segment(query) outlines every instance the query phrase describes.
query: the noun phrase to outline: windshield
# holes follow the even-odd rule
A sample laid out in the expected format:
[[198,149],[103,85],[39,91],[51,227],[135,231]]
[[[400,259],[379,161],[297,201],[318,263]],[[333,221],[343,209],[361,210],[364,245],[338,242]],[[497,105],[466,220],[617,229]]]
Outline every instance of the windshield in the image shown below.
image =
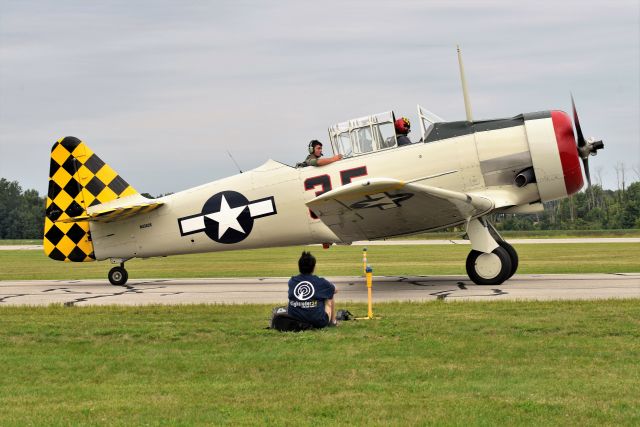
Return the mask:
[[417,105],[418,113],[420,120],[420,124],[422,137],[421,141],[425,141],[433,128],[433,124],[439,122],[444,122],[445,120],[433,113],[423,108],[419,105]]

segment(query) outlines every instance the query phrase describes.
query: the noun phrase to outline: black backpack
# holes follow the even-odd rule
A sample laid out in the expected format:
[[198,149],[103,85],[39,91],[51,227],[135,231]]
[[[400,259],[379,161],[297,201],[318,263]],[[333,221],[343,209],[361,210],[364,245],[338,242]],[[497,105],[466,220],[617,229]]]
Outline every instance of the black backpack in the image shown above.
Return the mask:
[[336,311],[336,320],[342,321],[346,321],[350,320],[354,318],[354,315],[350,312],[349,311],[344,309],[341,309]]
[[309,323],[297,319],[289,315],[287,311],[287,307],[275,307],[272,312],[272,317],[270,325],[270,328],[283,332],[296,332],[313,329],[313,326]]

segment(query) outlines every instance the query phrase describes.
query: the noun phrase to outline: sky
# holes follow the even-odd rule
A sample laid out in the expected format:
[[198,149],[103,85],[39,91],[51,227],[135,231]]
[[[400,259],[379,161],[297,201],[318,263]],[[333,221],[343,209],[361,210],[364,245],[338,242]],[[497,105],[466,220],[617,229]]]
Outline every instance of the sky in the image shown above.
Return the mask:
[[292,165],[304,159],[310,139],[328,142],[327,128],[337,122],[391,110],[410,118],[417,126],[416,103],[448,120],[465,120],[455,46],[461,45],[474,119],[490,119],[549,109],[571,111],[570,92],[574,95],[584,135],[603,139],[606,147],[589,160],[593,181],[617,189],[616,165],[624,164],[627,181],[640,180],[640,0],[435,1],[223,1],[60,1],[0,0],[0,176],[46,194],[51,145],[62,136],[77,136],[139,191],[156,195],[183,190],[239,172],[226,152],[230,151],[242,170],[254,169],[270,158]]

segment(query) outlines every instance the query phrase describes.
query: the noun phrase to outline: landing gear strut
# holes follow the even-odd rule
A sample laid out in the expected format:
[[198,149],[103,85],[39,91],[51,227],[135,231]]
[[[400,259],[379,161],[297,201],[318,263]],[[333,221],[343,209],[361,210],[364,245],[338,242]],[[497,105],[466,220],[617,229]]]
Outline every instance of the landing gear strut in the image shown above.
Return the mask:
[[108,278],[111,284],[115,286],[121,286],[125,285],[128,279],[128,273],[124,267],[124,261],[119,265],[121,266],[114,267],[110,270],[108,274]]
[[466,271],[472,281],[478,285],[499,285],[514,275],[518,266],[518,255],[514,248],[504,240],[490,223],[482,218],[469,221],[467,228],[467,233],[472,245],[472,250],[469,254],[466,261]]

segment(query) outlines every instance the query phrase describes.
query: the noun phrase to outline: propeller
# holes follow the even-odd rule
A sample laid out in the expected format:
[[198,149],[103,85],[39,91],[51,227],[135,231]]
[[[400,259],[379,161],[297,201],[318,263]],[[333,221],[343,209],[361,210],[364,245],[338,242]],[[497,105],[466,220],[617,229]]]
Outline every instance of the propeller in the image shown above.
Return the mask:
[[577,150],[579,155],[582,160],[584,169],[588,184],[588,188],[591,188],[591,182],[588,161],[589,155],[596,155],[598,150],[604,148],[604,144],[602,140],[596,140],[593,138],[585,139],[582,132],[573,96],[571,93],[571,98],[574,121],[577,135]]

